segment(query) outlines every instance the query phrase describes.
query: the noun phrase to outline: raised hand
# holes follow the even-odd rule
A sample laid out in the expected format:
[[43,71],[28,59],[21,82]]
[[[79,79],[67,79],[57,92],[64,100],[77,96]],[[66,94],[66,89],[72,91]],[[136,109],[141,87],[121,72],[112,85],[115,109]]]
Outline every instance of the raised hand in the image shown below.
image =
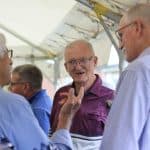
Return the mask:
[[82,100],[82,99],[84,95],[84,89],[85,88],[81,87],[77,96],[75,96],[74,91],[74,90],[75,89],[71,88],[68,93],[64,93],[62,94],[66,96],[64,97],[68,97],[67,98],[64,103],[60,111],[58,125],[57,129],[58,128],[65,128],[69,129],[72,121],[72,119],[80,107]]

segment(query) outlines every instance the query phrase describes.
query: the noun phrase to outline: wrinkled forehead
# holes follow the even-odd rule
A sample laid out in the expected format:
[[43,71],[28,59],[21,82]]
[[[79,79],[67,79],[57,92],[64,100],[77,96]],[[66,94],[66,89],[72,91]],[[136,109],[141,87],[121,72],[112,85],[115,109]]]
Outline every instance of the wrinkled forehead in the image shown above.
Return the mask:
[[70,47],[65,50],[65,60],[72,59],[73,58],[77,59],[78,58],[87,57],[94,56],[94,54],[93,50],[92,50],[86,45],[75,45],[71,47]]

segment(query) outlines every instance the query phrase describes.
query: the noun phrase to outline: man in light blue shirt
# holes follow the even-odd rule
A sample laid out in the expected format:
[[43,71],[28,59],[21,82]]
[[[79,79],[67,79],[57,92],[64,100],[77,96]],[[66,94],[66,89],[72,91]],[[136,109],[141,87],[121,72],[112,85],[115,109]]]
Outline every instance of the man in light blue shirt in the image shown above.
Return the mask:
[[[12,145],[13,145],[15,150],[67,150],[71,150],[72,148],[72,143],[71,138],[69,134],[69,130],[72,122],[72,118],[73,118],[81,103],[82,98],[84,94],[84,90],[82,86],[78,95],[79,96],[74,96],[74,92],[72,88],[69,92],[70,93],[64,93],[64,95],[68,97],[66,97],[65,102],[60,112],[59,118],[59,122],[57,128],[57,130],[52,137],[50,141],[47,136],[43,131],[39,125],[39,124],[33,113],[31,108],[28,102],[21,96],[7,92],[2,89],[3,86],[9,83],[11,70],[12,62],[11,58],[13,54],[13,50],[8,50],[5,45],[5,39],[3,35],[4,34],[0,34],[0,138],[1,142],[4,139],[8,139]],[[2,149],[1,146],[0,149]]]
[[120,43],[120,47],[122,48],[126,58],[128,62],[132,62],[129,65],[121,75],[117,88],[117,94],[114,100],[114,102],[111,108],[104,132],[103,141],[102,140],[101,150],[150,150],[150,4],[137,4],[137,5],[129,9],[124,15],[120,22],[119,27],[120,27],[117,31],[119,37]]

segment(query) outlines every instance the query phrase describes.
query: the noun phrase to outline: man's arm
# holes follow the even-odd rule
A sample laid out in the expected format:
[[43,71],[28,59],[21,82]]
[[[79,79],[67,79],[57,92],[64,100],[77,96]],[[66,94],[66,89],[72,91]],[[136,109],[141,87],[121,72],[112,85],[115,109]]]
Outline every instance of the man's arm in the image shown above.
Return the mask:
[[[66,149],[72,149],[72,142],[71,137],[69,133],[70,128],[71,126],[72,120],[75,114],[78,110],[81,104],[83,96],[84,96],[84,89],[85,88],[81,87],[78,95],[76,96],[75,97],[74,90],[75,89],[71,89],[70,88],[69,93],[63,93],[67,98],[60,111],[58,123],[56,132],[53,134],[51,138],[53,142],[59,144],[57,143],[61,143],[57,146],[59,147],[65,147],[63,145],[67,146],[66,147]],[[65,148],[61,148],[63,149]]]

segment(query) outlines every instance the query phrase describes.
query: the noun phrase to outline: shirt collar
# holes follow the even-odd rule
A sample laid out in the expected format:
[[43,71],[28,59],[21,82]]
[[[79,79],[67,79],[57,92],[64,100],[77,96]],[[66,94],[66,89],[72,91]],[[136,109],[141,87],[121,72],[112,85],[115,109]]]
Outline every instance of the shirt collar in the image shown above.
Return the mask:
[[90,93],[95,95],[99,97],[103,96],[102,95],[100,91],[101,91],[102,87],[102,81],[100,77],[98,77],[100,76],[96,74],[96,79],[92,85],[88,90],[87,93]]
[[[102,81],[100,77],[98,76],[100,75],[94,74],[96,75],[96,79],[92,85],[85,93],[85,95],[89,93],[93,94],[99,97],[103,96],[101,92],[98,91],[101,91],[102,87]],[[72,87],[76,87],[74,85],[74,81],[72,84]]]
[[146,55],[150,55],[150,47],[146,47],[148,48],[145,48],[143,52],[138,56],[141,57],[142,57]]
[[36,96],[37,98],[38,95],[42,95],[46,90],[42,89],[40,90],[33,95],[29,100],[30,103],[32,103]]

